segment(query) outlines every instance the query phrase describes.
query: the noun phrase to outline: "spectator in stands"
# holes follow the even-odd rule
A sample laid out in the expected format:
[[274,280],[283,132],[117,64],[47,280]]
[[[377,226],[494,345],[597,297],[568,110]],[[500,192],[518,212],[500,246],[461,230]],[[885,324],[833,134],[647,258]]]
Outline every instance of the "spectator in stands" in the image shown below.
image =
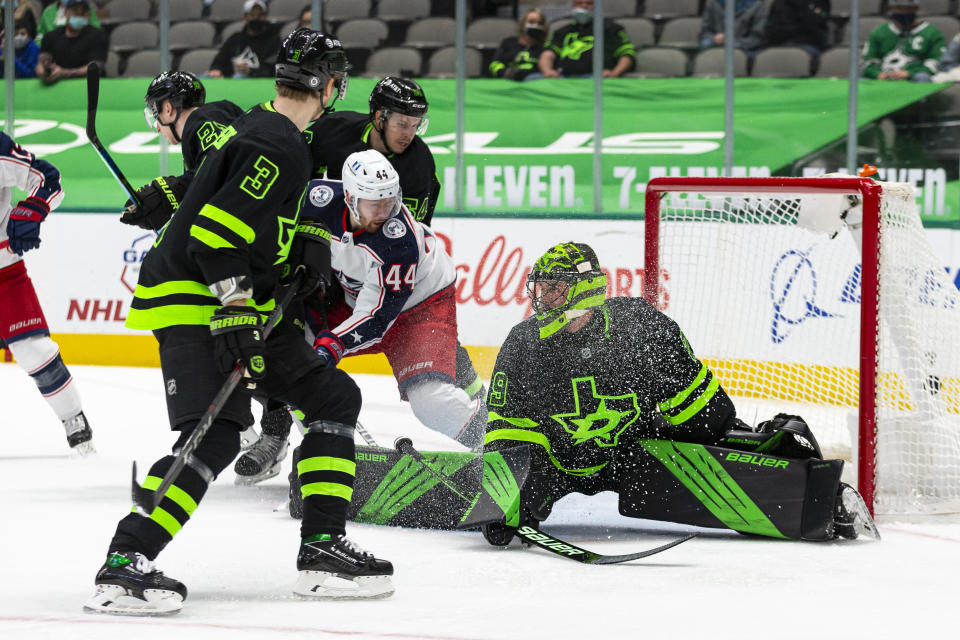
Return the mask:
[[505,38],[500,44],[489,67],[490,76],[521,81],[537,70],[537,62],[543,50],[543,46],[546,38],[546,15],[539,9],[535,8],[528,11],[519,22],[519,30],[518,35]]
[[52,84],[61,79],[81,77],[85,75],[88,63],[95,62],[105,65],[108,48],[108,40],[103,32],[90,24],[90,11],[89,0],[64,0],[67,20],[65,25],[48,32],[42,39],[36,70],[37,77],[45,84]]
[[[8,41],[5,32],[0,40],[0,77],[4,76],[3,57],[7,49],[7,43],[12,42],[14,48],[15,62],[15,78],[36,78],[36,69],[39,53],[39,47],[34,41],[36,33],[31,19],[27,18],[15,21],[15,30],[13,38]],[[0,33],[4,33],[1,26]]]
[[828,21],[830,13],[830,0],[774,0],[770,9],[766,29],[766,46],[792,46],[802,48],[811,55],[811,73],[815,72],[820,54],[828,45]]
[[[559,29],[550,35],[538,62],[539,74],[530,74],[526,79],[569,77],[592,77],[593,61],[593,18],[594,0],[573,0],[572,7],[573,23]],[[603,77],[619,77],[631,69],[634,61],[635,50],[626,32],[621,25],[611,20],[605,20],[604,28]]]
[[[735,0],[735,47],[744,50],[750,58],[765,44],[766,10],[762,0]],[[700,49],[725,46],[725,0],[707,0],[700,35]]]
[[272,77],[274,73],[274,64],[280,45],[280,39],[275,26],[268,21],[268,6],[265,0],[247,0],[243,6],[244,28],[229,37],[223,44],[212,62],[208,75],[215,78],[224,77],[242,78],[249,77]]
[[[960,32],[950,40],[945,48],[940,60],[939,65],[940,72],[948,72],[958,68],[960,65]],[[955,72],[953,75],[957,75]],[[951,81],[955,81],[953,78]]]
[[939,69],[939,63],[944,51],[945,38],[937,28],[925,21],[916,19],[919,6],[917,0],[890,0],[888,15],[891,21],[878,27],[871,32],[865,50],[863,76],[867,78],[886,80],[909,80],[913,82],[929,82]]
[[[65,26],[67,22],[67,15],[66,8],[70,0],[57,0],[45,8],[41,15],[40,20],[37,26],[38,40],[38,44],[42,43],[42,39],[45,34],[52,31],[57,28]],[[100,29],[100,22],[95,9],[89,14],[89,24],[96,28]]]

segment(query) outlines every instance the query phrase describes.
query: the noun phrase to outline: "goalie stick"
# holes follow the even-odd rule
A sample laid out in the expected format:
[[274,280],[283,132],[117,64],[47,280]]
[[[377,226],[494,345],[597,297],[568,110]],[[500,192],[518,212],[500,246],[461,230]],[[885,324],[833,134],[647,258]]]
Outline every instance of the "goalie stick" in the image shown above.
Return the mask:
[[[648,557],[669,549],[693,538],[697,534],[691,534],[681,537],[663,545],[644,551],[629,554],[605,555],[590,551],[546,534],[536,527],[529,525],[521,525],[515,534],[524,542],[537,545],[557,555],[585,564],[615,564]],[[433,469],[413,446],[411,439],[404,437],[395,439],[395,448],[402,453],[411,456],[453,493],[468,503],[472,503],[466,492],[451,478]]]
[[91,62],[87,67],[86,77],[87,83],[87,108],[86,131],[88,139],[103,161],[107,168],[124,190],[129,198],[135,205],[140,206],[142,202],[124,175],[100,141],[96,131],[96,119],[99,97],[100,73],[99,65],[95,62]]
[[[142,487],[137,481],[137,464],[133,461],[132,476],[132,496],[135,508],[143,515],[150,515],[159,504],[173,483],[187,464],[187,459],[196,449],[242,378],[245,368],[242,360],[238,360],[233,369],[184,445],[177,454],[171,466],[156,489],[152,490]],[[268,318],[263,333],[264,343],[282,316],[283,311],[292,301],[302,279],[298,272],[283,294]]]

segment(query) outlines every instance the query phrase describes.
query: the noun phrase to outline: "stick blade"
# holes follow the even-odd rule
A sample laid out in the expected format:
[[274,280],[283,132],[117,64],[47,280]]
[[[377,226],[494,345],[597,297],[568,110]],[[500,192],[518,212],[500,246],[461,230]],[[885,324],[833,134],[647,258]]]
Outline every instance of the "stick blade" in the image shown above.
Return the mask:
[[598,555],[587,563],[591,564],[615,564],[648,557],[667,550],[696,537],[698,535],[694,533],[676,539],[663,545],[644,551],[630,554],[616,555]]

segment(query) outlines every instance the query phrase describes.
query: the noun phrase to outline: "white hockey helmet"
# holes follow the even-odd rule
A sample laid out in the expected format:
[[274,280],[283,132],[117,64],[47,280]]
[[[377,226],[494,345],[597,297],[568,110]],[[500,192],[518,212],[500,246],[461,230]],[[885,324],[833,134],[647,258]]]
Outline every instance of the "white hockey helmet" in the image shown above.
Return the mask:
[[348,207],[355,221],[360,224],[360,216],[358,210],[358,199],[377,201],[391,199],[394,203],[389,217],[396,215],[400,210],[401,192],[398,174],[386,157],[374,149],[349,154],[342,167],[342,181]]

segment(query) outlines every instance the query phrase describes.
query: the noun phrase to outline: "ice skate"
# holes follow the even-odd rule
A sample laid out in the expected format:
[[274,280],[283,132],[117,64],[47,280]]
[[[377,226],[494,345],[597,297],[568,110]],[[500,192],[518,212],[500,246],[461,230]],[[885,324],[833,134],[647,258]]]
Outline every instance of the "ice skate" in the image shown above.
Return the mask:
[[261,437],[235,462],[236,484],[251,485],[276,476],[280,470],[281,462],[285,459],[288,449],[288,435],[293,421],[286,407],[266,413],[261,420]]
[[241,446],[241,451],[246,451],[252,447],[260,437],[255,425],[250,425],[240,434]]
[[95,581],[96,593],[84,603],[83,609],[87,612],[137,616],[154,616],[175,614],[180,611],[188,591],[181,582],[165,576],[154,568],[154,563],[138,552],[114,552],[109,554],[103,567],[98,571]]
[[80,456],[86,456],[95,453],[95,449],[92,442],[92,431],[87,422],[84,414],[82,411],[76,415],[63,421],[63,425],[65,429],[67,441],[72,451]]
[[834,524],[837,537],[852,539],[863,537],[879,541],[880,535],[865,503],[859,493],[853,487],[841,482],[836,503]]
[[303,541],[297,559],[297,567],[300,573],[293,590],[295,594],[307,598],[330,599],[359,599],[384,598],[393,594],[394,590],[391,579],[393,567],[389,561],[379,559],[362,549],[343,535],[334,536],[319,534]]

